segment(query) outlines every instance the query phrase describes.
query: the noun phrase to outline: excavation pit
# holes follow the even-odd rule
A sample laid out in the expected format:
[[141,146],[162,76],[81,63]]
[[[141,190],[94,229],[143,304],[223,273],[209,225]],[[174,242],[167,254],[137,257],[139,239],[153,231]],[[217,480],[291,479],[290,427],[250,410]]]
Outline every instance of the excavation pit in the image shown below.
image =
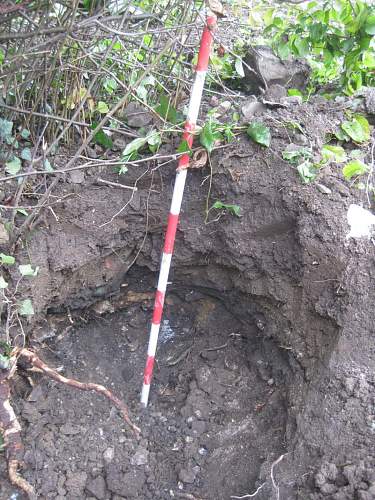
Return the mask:
[[[98,184],[95,176],[88,174],[82,187],[63,182],[56,193],[64,199],[54,215],[50,213],[30,237],[27,250],[42,272],[30,285],[38,320],[33,327],[32,344],[49,364],[78,379],[106,384],[127,402],[133,419],[143,430],[138,441],[108,402],[93,394],[76,392],[35,375],[32,389],[21,372],[13,381],[14,407],[23,425],[25,452],[23,475],[35,486],[41,498],[84,498],[227,499],[253,493],[259,488],[256,499],[366,500],[374,498],[374,329],[371,314],[374,297],[374,247],[370,239],[348,239],[347,211],[351,204],[363,204],[363,193],[350,189],[339,168],[332,163],[322,170],[317,184],[302,185],[294,167],[280,158],[289,143],[304,140],[298,131],[274,124],[298,119],[306,135],[319,151],[332,127],[343,119],[341,112],[328,111],[318,102],[272,112],[273,146],[267,150],[245,138],[214,154],[211,199],[240,206],[241,218],[226,211],[212,211],[206,224],[204,211],[209,171],[190,171],[178,234],[149,407],[141,411],[139,401],[162,239],[174,175],[174,166],[158,169],[136,167],[126,175],[129,185],[137,179],[138,192],[127,192]],[[0,485],[1,498],[9,498],[16,492],[4,479]],[[115,174],[107,174],[108,180],[115,180]]]

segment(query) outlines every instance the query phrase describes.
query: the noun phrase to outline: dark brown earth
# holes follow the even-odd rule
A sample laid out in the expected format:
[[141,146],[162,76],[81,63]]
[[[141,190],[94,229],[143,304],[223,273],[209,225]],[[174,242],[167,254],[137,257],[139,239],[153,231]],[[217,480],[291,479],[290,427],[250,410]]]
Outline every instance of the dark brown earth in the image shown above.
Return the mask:
[[[97,176],[118,182],[118,175],[86,171],[84,183],[74,185],[69,177],[59,185],[59,195],[72,194],[54,208],[55,216],[48,211],[26,245],[32,264],[40,266],[40,274],[33,282],[31,291],[38,314],[31,337],[42,358],[71,377],[107,384],[125,399],[143,434],[138,442],[108,403],[95,395],[76,392],[34,375],[32,391],[21,371],[14,383],[14,405],[23,425],[26,450],[23,474],[36,487],[41,498],[91,499],[152,498],[229,499],[252,493],[263,484],[254,499],[368,500],[375,499],[375,361],[373,308],[374,300],[374,241],[348,239],[347,209],[351,203],[366,204],[367,196],[342,178],[341,168],[333,164],[322,169],[318,181],[332,192],[324,195],[315,183],[303,186],[293,166],[281,159],[281,153],[289,143],[311,145],[316,154],[343,117],[342,111],[331,111],[329,103],[316,98],[316,102],[270,112],[263,118],[273,130],[272,148],[266,150],[244,138],[213,153],[212,199],[241,206],[241,217],[211,211],[208,225],[203,222],[209,170],[190,171],[178,235],[163,330],[149,409],[141,411],[138,402],[162,238],[172,188],[175,164],[132,168],[123,179],[130,186],[139,178],[137,193],[98,185]],[[6,480],[2,461],[0,498],[20,498]],[[303,126],[304,135],[289,125],[296,120]]]

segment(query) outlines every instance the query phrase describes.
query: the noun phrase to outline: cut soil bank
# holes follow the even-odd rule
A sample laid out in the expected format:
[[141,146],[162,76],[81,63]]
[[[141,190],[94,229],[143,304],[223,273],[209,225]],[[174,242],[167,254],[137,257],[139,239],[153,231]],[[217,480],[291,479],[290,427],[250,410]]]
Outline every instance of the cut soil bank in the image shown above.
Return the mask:
[[[44,359],[74,378],[106,384],[124,398],[143,434],[138,442],[107,403],[93,394],[82,394],[36,378],[32,393],[20,376],[14,383],[20,397],[14,403],[24,425],[26,450],[24,476],[36,486],[41,498],[178,498],[227,499],[259,491],[255,499],[375,499],[374,324],[371,313],[374,301],[374,246],[372,241],[348,239],[347,209],[351,203],[360,203],[361,193],[349,189],[338,166],[328,164],[319,175],[319,183],[330,189],[323,194],[315,184],[302,186],[295,169],[280,157],[288,144],[310,144],[317,154],[327,135],[343,118],[340,111],[329,111],[328,102],[317,101],[287,110],[277,110],[263,118],[273,132],[271,149],[264,149],[245,138],[213,154],[212,199],[241,206],[241,217],[211,212],[209,224],[203,223],[209,171],[190,171],[178,236],[150,407],[142,412],[138,404],[154,288],[175,166],[129,169],[126,185],[137,180],[138,192],[113,189],[97,184],[98,173],[87,172],[84,185],[61,183],[57,195],[68,195],[53,215],[48,213],[29,239],[27,248],[33,265],[40,265],[40,274],[32,283],[33,300],[39,314],[32,338]],[[14,490],[3,480],[0,487],[1,498],[9,498]],[[304,134],[286,124],[299,121]],[[118,181],[114,175],[101,172],[101,178]]]

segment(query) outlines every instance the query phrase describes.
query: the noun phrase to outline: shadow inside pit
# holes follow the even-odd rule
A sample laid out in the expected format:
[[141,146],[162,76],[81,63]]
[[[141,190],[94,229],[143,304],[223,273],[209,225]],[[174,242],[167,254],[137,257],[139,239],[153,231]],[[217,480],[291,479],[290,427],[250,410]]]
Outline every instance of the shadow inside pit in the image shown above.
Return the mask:
[[36,486],[41,498],[52,498],[52,492],[57,492],[60,498],[91,498],[99,488],[103,495],[95,498],[142,498],[165,499],[190,493],[194,498],[223,500],[252,491],[257,484],[262,464],[271,462],[284,452],[287,412],[287,389],[293,375],[288,363],[288,353],[262,334],[256,324],[248,318],[238,318],[217,292],[191,287],[172,287],[167,296],[158,349],[149,407],[141,412],[139,398],[146,353],[153,295],[150,279],[144,276],[127,286],[121,309],[111,313],[92,309],[89,315],[76,311],[70,313],[71,329],[63,328],[40,354],[54,366],[60,366],[67,375],[85,381],[94,381],[106,385],[127,402],[133,418],[142,429],[141,441],[137,441],[114,409],[98,396],[87,393],[79,393],[42,378],[22,405],[22,417],[28,425],[25,440],[27,469],[24,475]]

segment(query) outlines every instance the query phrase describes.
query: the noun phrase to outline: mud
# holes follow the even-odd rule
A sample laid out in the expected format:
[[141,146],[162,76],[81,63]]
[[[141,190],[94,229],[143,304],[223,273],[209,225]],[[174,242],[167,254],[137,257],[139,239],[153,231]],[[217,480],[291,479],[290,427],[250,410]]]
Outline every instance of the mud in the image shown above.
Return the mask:
[[[241,218],[212,210],[207,224],[204,212],[209,170],[190,172],[179,228],[164,326],[149,410],[141,412],[138,402],[155,282],[175,165],[135,167],[126,174],[126,184],[137,182],[137,193],[98,185],[97,176],[118,182],[118,177],[108,172],[87,172],[83,185],[60,183],[58,195],[66,196],[53,213],[47,213],[28,241],[27,252],[41,271],[30,289],[39,316],[32,326],[32,339],[41,356],[73,377],[106,383],[124,397],[143,433],[138,443],[107,403],[90,394],[79,394],[34,377],[34,389],[18,374],[15,405],[23,420],[26,449],[24,475],[37,487],[41,498],[187,498],[222,499],[254,493],[258,499],[375,499],[374,325],[371,312],[374,301],[374,246],[371,240],[347,239],[346,211],[351,203],[366,204],[366,194],[344,182],[340,167],[333,164],[322,169],[318,181],[329,190],[322,194],[316,183],[303,186],[294,167],[282,160],[281,153],[290,143],[312,146],[315,155],[344,115],[317,98],[314,103],[268,112],[262,118],[272,128],[272,147],[266,150],[245,138],[212,154],[212,199],[241,206]],[[3,480],[0,487],[1,498],[10,498],[14,490]],[[289,126],[298,120],[304,133]]]

